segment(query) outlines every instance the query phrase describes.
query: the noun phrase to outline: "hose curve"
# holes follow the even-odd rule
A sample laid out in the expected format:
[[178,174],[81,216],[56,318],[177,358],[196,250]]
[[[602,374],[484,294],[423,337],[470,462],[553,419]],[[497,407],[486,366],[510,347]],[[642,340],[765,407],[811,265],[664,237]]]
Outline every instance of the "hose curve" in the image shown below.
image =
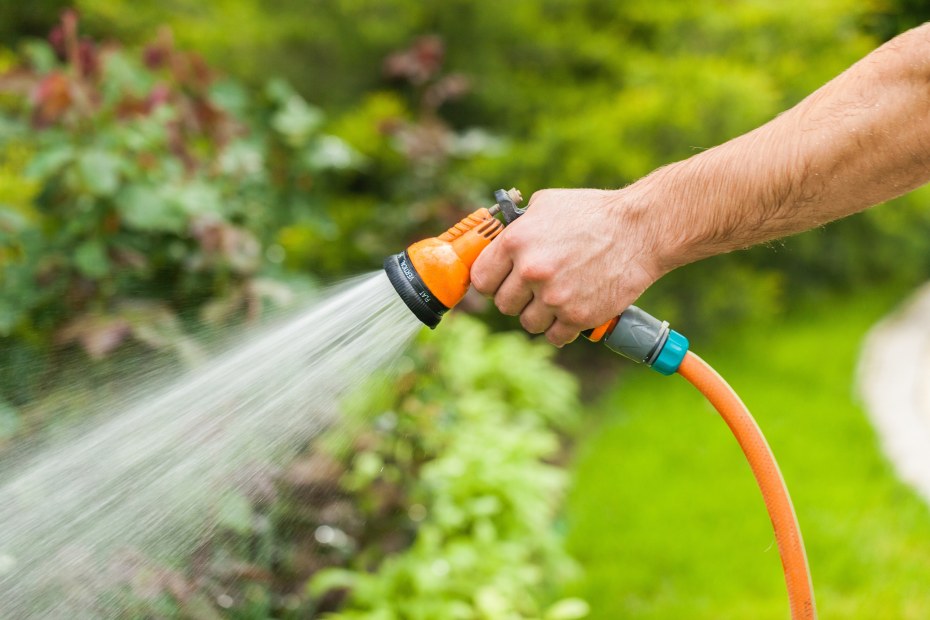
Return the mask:
[[687,352],[677,372],[701,392],[720,414],[733,433],[749,463],[761,492],[772,523],[783,567],[790,605],[792,620],[814,620],[817,616],[811,577],[805,549],[799,526],[792,502],[783,478],[773,454],[760,429],[751,414],[735,392],[717,372],[693,352]]

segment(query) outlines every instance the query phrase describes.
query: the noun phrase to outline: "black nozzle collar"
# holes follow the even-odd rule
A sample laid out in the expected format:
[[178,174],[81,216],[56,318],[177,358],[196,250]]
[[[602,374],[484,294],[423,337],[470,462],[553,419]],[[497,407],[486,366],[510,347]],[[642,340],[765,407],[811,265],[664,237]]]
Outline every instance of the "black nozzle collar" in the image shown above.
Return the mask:
[[418,319],[432,329],[436,327],[448,308],[438,300],[426,286],[414,267],[406,250],[400,253],[389,256],[384,260],[383,267],[391,283],[403,301]]

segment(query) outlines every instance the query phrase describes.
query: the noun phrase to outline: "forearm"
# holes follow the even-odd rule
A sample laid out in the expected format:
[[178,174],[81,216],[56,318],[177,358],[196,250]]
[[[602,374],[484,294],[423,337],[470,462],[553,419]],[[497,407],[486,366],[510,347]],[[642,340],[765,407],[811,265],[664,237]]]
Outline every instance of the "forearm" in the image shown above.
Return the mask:
[[652,282],[676,267],[707,257],[809,229],[904,193],[930,180],[930,26],[924,25],[887,43],[787,112],[758,129],[698,155],[663,168],[619,191],[545,189],[534,194],[526,214],[505,229],[477,260],[470,273],[476,290],[492,296],[502,313],[519,314],[522,326],[532,333],[544,332],[556,346],[570,342],[581,330],[601,324],[632,303]]
[[658,269],[663,272],[698,259],[802,231],[861,210],[915,188],[930,180],[930,24],[908,32],[879,48],[787,112],[754,131],[681,162],[664,167],[626,189],[625,193],[640,196],[649,207],[657,243],[667,250],[657,250]]

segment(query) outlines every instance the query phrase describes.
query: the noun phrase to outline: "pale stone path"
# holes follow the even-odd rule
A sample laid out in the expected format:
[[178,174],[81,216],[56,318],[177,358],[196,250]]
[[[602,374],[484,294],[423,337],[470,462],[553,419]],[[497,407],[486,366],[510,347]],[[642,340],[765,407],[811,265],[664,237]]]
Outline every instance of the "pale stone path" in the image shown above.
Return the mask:
[[878,433],[883,451],[894,466],[900,478],[914,487],[926,502],[930,503],[930,283],[919,289],[907,302],[872,328],[866,338],[860,355],[857,384],[864,406]]

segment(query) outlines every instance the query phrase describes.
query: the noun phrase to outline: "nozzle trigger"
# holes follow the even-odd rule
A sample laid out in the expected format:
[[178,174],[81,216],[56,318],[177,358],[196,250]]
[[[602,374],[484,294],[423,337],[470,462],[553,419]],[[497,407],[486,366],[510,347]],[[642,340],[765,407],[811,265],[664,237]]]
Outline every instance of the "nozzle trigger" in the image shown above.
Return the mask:
[[519,217],[525,213],[526,209],[518,207],[508,191],[503,189],[497,189],[494,194],[500,214],[505,224],[509,225]]

